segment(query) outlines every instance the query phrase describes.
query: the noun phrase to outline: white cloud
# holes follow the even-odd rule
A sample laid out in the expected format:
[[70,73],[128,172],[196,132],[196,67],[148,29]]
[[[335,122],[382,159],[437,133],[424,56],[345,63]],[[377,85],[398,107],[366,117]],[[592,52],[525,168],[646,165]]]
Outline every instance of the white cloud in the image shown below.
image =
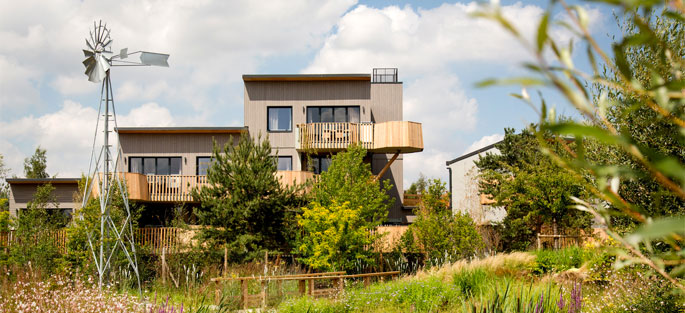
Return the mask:
[[[65,101],[60,110],[37,117],[30,116],[9,122],[0,122],[0,143],[3,147],[3,154],[7,160],[8,167],[12,168],[12,174],[19,176],[23,175],[23,159],[32,155],[37,145],[47,150],[48,172],[51,176],[57,174],[61,177],[68,177],[77,176],[88,170],[87,168],[95,132],[97,112],[94,108],[82,106],[79,102]],[[130,111],[126,114],[119,115],[117,119],[120,126],[174,126],[175,122],[169,110],[154,103],[147,103]]]
[[474,142],[468,147],[465,149],[463,154],[466,154],[470,152],[475,151],[482,148],[500,141],[504,138],[504,135],[500,134],[491,134],[493,135],[484,136],[478,140]]
[[74,95],[80,95],[89,93],[100,89],[98,84],[94,84],[85,79],[83,73],[78,75],[58,75],[56,79],[51,84],[53,88],[63,95],[67,96]]

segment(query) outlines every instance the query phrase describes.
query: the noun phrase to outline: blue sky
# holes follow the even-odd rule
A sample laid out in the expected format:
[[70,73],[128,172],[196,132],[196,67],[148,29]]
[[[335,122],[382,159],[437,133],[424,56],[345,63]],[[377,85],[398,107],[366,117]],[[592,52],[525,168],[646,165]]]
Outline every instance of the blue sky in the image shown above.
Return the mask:
[[[445,162],[473,149],[499,140],[505,127],[521,128],[538,118],[532,110],[508,95],[521,89],[505,87],[478,89],[473,84],[486,78],[519,75],[523,73],[519,66],[529,55],[493,22],[470,18],[469,13],[478,8],[475,2],[415,1],[296,0],[282,1],[120,1],[102,2],[67,0],[45,2],[0,0],[0,95],[0,151],[12,175],[23,176],[23,159],[31,155],[38,144],[47,150],[49,174],[61,177],[77,176],[87,170],[98,100],[99,85],[87,81],[82,64],[84,40],[94,20],[105,20],[112,30],[113,49],[147,50],[170,53],[170,68],[116,68],[111,74],[120,126],[240,126],[243,122],[243,95],[241,75],[251,73],[370,73],[373,67],[397,67],[404,86],[404,119],[423,123],[425,151],[404,157],[406,186],[421,174],[446,180]],[[546,1],[501,1],[502,9],[524,32],[532,35],[547,5]],[[607,46],[606,34],[617,31],[610,10],[588,3],[593,33]],[[546,89],[545,97],[562,112],[572,113],[561,98]],[[563,42],[572,35],[556,26],[551,34]]]

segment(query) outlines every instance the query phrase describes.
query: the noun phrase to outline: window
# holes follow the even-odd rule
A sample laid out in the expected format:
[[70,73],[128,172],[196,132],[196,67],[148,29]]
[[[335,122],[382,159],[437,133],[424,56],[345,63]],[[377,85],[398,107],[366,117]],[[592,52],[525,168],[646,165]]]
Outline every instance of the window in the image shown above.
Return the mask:
[[351,106],[347,107],[343,106],[337,106],[335,107],[307,107],[307,123],[332,122],[339,122],[360,123],[360,106]]
[[179,175],[181,172],[181,157],[129,157],[129,172],[150,175]]
[[292,157],[290,156],[278,156],[277,159],[277,170],[282,171],[292,171]]
[[315,156],[311,158],[312,164],[312,171],[316,174],[320,174],[323,172],[327,171],[330,166],[331,162],[331,158],[328,156],[323,157],[317,156]]
[[267,118],[267,130],[273,132],[288,132],[292,131],[292,107],[268,107]]
[[215,160],[211,157],[197,157],[196,167],[196,171],[197,175],[201,176],[206,175],[208,170],[211,166],[214,161]]

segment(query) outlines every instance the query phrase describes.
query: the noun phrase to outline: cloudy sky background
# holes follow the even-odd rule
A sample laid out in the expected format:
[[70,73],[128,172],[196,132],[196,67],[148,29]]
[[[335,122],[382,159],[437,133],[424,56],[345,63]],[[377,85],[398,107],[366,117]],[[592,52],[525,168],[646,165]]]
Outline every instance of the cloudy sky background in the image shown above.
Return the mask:
[[[501,139],[505,127],[521,128],[538,118],[532,110],[507,94],[521,91],[506,87],[478,89],[473,84],[487,78],[521,75],[520,63],[527,59],[527,53],[499,27],[490,21],[472,18],[468,15],[479,7],[475,2],[314,0],[262,1],[225,1],[197,0],[156,1],[22,1],[0,0],[0,151],[12,175],[23,176],[23,162],[39,145],[47,151],[48,173],[60,177],[75,177],[87,171],[95,125],[100,85],[88,82],[82,65],[84,42],[94,20],[105,20],[112,31],[113,51],[125,48],[170,53],[170,68],[115,68],[112,75],[119,126],[243,126],[243,103],[242,74],[325,73],[370,73],[373,67],[397,67],[404,86],[404,119],[423,123],[425,151],[405,156],[405,182],[407,186],[421,174],[447,180],[445,161]],[[515,2],[502,0],[503,12],[525,33],[533,35],[547,4],[543,1]],[[600,39],[615,30],[611,12],[599,7],[588,5],[593,31]],[[548,93],[545,97],[562,112],[572,112],[557,95]],[[554,38],[569,39],[570,33],[556,27],[551,30]]]

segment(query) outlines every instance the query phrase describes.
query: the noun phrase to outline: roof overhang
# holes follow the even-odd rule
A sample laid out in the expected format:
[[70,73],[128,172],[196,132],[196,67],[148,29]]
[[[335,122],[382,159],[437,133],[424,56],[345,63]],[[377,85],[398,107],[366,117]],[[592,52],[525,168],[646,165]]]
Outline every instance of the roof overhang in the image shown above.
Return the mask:
[[117,133],[124,134],[238,134],[247,131],[247,127],[120,127],[115,129]]
[[371,81],[371,74],[270,74],[264,75],[252,74],[242,75],[243,81],[247,82],[264,81],[336,81]]
[[6,178],[6,182],[10,184],[49,184],[47,183],[54,184],[78,184],[81,178],[46,178],[42,179],[24,178]]

